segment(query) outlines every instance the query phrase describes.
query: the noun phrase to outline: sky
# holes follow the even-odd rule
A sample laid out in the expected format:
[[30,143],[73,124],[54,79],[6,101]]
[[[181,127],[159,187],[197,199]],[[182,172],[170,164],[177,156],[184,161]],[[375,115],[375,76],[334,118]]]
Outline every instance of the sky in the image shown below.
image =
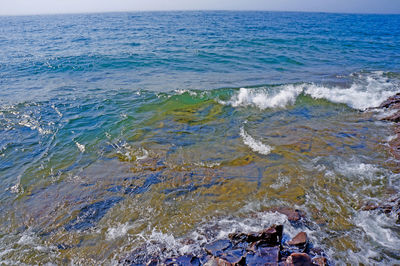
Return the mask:
[[358,13],[389,13],[400,14],[400,0],[0,0],[0,15],[50,14],[69,13],[113,12],[114,11],[142,11],[165,10],[259,10],[282,11],[300,11],[323,12]]

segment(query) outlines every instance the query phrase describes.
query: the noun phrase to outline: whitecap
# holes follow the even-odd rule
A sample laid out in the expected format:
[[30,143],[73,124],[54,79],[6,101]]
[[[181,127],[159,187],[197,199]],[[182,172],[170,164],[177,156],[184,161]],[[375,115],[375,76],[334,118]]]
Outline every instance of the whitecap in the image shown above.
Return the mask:
[[256,140],[252,137],[245,131],[243,127],[240,130],[240,134],[243,140],[244,144],[245,144],[251,148],[254,152],[257,152],[261,154],[266,155],[270,153],[272,149],[272,147],[268,145],[263,144],[261,141]]
[[221,102],[221,103],[230,105],[234,107],[243,106],[251,106],[256,107],[260,109],[273,108],[282,108],[290,104],[294,103],[298,95],[302,92],[303,88],[299,86],[291,85],[287,85],[278,92],[272,92],[267,90],[257,89],[240,88],[239,92],[231,98],[231,100],[227,102]]
[[85,145],[81,144],[77,142],[76,143],[75,141],[76,145],[80,151],[81,153],[85,152]]
[[355,74],[351,76],[353,80],[352,84],[348,87],[330,86],[311,83],[292,84],[288,84],[275,87],[265,88],[242,88],[227,101],[218,101],[222,104],[237,107],[244,107],[249,106],[258,108],[262,110],[269,108],[282,108],[295,103],[298,96],[302,93],[316,99],[325,99],[331,102],[345,104],[355,109],[364,110],[368,108],[379,106],[383,101],[398,92],[400,86],[398,81],[392,80],[385,77],[383,72],[372,72],[367,74]]

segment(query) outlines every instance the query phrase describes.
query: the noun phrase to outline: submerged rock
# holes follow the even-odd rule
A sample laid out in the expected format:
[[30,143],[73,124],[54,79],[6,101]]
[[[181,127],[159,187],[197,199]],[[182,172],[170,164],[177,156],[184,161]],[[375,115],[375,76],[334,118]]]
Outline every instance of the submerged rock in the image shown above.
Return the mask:
[[92,204],[86,206],[81,209],[77,216],[68,223],[64,227],[67,231],[76,230],[85,230],[95,226],[98,221],[106,214],[109,209],[119,202],[123,200],[123,197],[112,197],[105,200],[96,202]]
[[393,213],[393,214],[397,216],[396,224],[400,224],[400,197],[398,194],[397,196],[390,198],[386,200],[382,203],[368,203],[360,209],[366,211],[372,211],[376,210],[382,213],[389,214]]

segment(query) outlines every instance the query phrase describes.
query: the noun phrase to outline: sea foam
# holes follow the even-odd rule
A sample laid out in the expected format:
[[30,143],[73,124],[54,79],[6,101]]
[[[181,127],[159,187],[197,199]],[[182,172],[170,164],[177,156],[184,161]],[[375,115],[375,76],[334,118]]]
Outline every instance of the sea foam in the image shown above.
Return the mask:
[[233,107],[244,106],[252,106],[257,107],[261,109],[272,108],[282,108],[290,104],[294,103],[298,95],[302,92],[303,88],[298,86],[292,85],[287,85],[281,90],[276,93],[270,92],[267,90],[261,90],[241,88],[237,94],[233,96],[231,100],[225,103],[232,105]]
[[245,144],[251,148],[252,150],[261,154],[266,155],[270,153],[272,149],[272,147],[268,145],[263,144],[261,141],[256,140],[252,137],[245,131],[243,127],[240,130],[240,134],[243,140],[244,144]]
[[220,101],[223,104],[235,107],[256,107],[262,110],[269,108],[283,108],[296,102],[297,97],[301,94],[307,95],[315,99],[325,99],[331,102],[345,104],[355,109],[363,110],[372,107],[376,107],[389,97],[393,95],[398,91],[400,86],[394,81],[386,78],[382,72],[374,72],[367,74],[352,74],[353,82],[348,88],[336,86],[321,85],[312,83],[289,84],[268,88],[242,88],[232,96],[230,100],[224,102]]

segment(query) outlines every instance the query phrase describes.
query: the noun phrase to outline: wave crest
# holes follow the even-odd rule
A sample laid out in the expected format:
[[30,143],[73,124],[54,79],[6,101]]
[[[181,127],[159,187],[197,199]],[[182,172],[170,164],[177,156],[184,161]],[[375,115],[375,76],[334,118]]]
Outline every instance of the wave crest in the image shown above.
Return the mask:
[[252,150],[261,154],[266,155],[270,153],[272,149],[272,147],[268,145],[263,144],[261,141],[256,140],[252,137],[245,131],[243,127],[240,130],[240,134],[243,140],[244,144],[245,144],[251,148]]
[[315,99],[325,99],[331,102],[345,104],[353,108],[362,110],[377,106],[389,97],[398,92],[399,88],[399,81],[388,78],[383,72],[373,72],[366,74],[351,74],[352,83],[349,87],[345,87],[322,85],[312,83],[290,84],[267,88],[242,88],[227,101],[220,103],[237,107],[244,107],[249,106],[256,107],[262,110],[269,108],[282,108],[294,104],[298,96],[302,94],[309,96]]

